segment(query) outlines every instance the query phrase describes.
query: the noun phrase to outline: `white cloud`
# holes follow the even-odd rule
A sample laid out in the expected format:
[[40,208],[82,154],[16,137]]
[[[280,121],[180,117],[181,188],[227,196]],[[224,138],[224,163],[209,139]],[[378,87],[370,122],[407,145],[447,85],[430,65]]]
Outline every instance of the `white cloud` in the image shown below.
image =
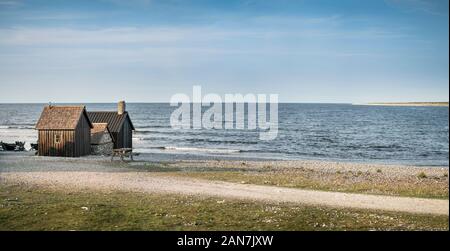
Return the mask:
[[51,28],[6,28],[0,29],[0,45],[19,46],[46,45],[74,46],[81,45],[121,45],[126,44],[165,45],[177,43],[179,44],[224,42],[232,40],[239,41],[246,40],[254,40],[254,42],[260,42],[264,40],[277,40],[293,38],[321,38],[344,39],[393,39],[406,37],[406,35],[398,32],[377,28],[371,28],[356,30],[344,30],[325,27],[300,28],[295,30],[278,28],[268,29],[259,28],[249,29],[237,29],[233,27],[228,28],[204,27],[185,28],[173,27],[142,28],[132,27],[126,27],[91,29]]
[[41,44],[52,45],[72,45],[81,44],[113,44],[134,43],[157,42],[166,42],[179,40],[184,36],[183,32],[164,29],[159,29],[145,30],[134,28],[112,28],[87,30],[83,29],[55,28],[14,28],[12,29],[2,29],[0,32],[0,43],[12,45],[37,45]]
[[26,12],[26,15],[23,16],[23,20],[70,20],[89,19],[98,18],[99,14],[97,12],[94,16],[94,14],[80,13],[47,13],[43,12],[35,13]]
[[0,6],[7,7],[15,7],[20,6],[24,3],[22,1],[18,0],[0,0]]
[[90,44],[94,45],[109,44],[122,44],[145,43],[149,44],[156,43],[165,43],[185,41],[211,41],[219,39],[232,38],[250,36],[257,36],[258,32],[232,31],[217,30],[206,28],[147,28],[122,27],[118,28],[88,29],[50,28],[20,28],[0,29],[0,44],[13,45],[73,45],[85,45]]
[[[131,27],[124,27],[93,29],[50,28],[39,28],[23,27],[19,28],[0,29],[0,67],[6,68],[13,70],[22,68],[33,69],[41,68],[50,69],[89,69],[115,67],[136,67],[169,68],[204,67],[215,63],[219,65],[240,63],[244,61],[258,63],[270,62],[274,59],[290,58],[295,61],[304,60],[311,58],[333,59],[338,58],[374,58],[387,57],[382,52],[368,48],[351,49],[345,46],[346,42],[335,42],[342,38],[359,41],[363,39],[396,39],[401,38],[398,34],[380,29],[374,29],[347,31],[336,29],[306,29],[297,31],[269,29],[237,29],[213,27],[149,27],[145,28]],[[329,41],[324,46],[318,45],[317,41]]]

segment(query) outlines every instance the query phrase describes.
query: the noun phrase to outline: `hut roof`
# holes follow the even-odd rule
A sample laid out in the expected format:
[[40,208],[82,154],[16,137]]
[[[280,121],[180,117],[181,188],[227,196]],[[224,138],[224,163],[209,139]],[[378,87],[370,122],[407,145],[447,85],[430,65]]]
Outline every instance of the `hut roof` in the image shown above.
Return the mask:
[[[106,123],[93,123],[93,127],[91,130],[91,144],[98,144],[101,142],[102,136],[106,133],[111,134],[108,128],[108,124]],[[113,140],[113,137],[110,135],[112,140]]]
[[119,132],[125,120],[129,120],[130,125],[132,130],[136,130],[135,129],[127,112],[122,113],[124,114],[119,114],[115,111],[97,111],[93,112],[88,112],[89,119],[94,123],[107,123],[108,125],[108,129],[112,132]]
[[77,125],[80,120],[81,116],[85,116],[90,126],[92,129],[92,125],[90,121],[86,111],[85,106],[57,106],[49,105],[45,106],[37,123],[35,128],[39,130],[42,129],[75,129]]

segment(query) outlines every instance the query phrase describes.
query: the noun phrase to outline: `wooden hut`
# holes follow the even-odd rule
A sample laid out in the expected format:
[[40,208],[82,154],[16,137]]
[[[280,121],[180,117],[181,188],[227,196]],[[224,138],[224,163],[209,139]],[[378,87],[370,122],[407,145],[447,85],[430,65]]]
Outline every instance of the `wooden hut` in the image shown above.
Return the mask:
[[118,111],[100,111],[88,112],[89,119],[94,123],[107,123],[109,129],[113,138],[114,144],[114,149],[125,148],[132,148],[132,133],[135,129],[133,125],[130,117],[128,113],[125,108],[125,102],[121,100],[118,104]]
[[91,149],[90,138],[90,133],[92,126],[86,111],[85,106],[56,106],[50,105],[45,107],[36,125],[36,129],[38,130],[38,154],[41,156],[53,156],[76,157],[90,154]]
[[91,131],[91,154],[96,155],[109,155],[112,153],[114,145],[113,141],[112,136],[109,129],[108,128],[107,123],[93,123],[93,127]]

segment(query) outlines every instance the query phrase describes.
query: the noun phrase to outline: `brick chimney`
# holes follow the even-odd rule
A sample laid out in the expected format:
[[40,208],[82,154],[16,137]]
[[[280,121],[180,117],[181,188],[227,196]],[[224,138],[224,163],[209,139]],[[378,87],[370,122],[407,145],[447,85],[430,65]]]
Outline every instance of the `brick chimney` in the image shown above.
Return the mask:
[[126,108],[125,101],[119,101],[118,104],[118,113],[119,115],[123,114],[126,110]]

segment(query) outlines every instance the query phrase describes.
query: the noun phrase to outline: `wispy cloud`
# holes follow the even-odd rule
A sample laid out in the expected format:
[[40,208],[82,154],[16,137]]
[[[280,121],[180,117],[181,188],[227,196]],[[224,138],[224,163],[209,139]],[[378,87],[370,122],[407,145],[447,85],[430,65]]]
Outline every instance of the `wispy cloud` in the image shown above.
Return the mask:
[[433,15],[448,15],[449,1],[447,0],[385,0],[389,5],[397,7],[409,12],[422,12],[427,13]]
[[0,7],[16,7],[24,5],[22,4],[24,3],[20,0],[0,0]]
[[143,29],[131,27],[126,27],[122,28],[85,29],[55,28],[19,28],[1,29],[0,34],[0,44],[17,45],[60,45],[65,46],[82,45],[121,44],[144,43],[169,42],[181,40],[193,31],[168,28],[154,29]]
[[254,22],[252,23],[257,24],[262,24],[283,25],[289,24],[296,25],[323,25],[332,26],[336,25],[341,24],[344,18],[340,15],[336,14],[335,15],[313,16],[283,16],[265,15],[255,16],[246,21]]
[[[0,100],[24,99],[26,95],[21,90],[37,88],[54,91],[41,94],[31,93],[27,100],[45,100],[52,96],[67,97],[67,91],[83,99],[97,100],[101,91],[108,99],[117,94],[134,96],[137,101],[152,97],[158,99],[176,89],[200,83],[220,88],[224,87],[237,91],[282,91],[294,101],[299,101],[298,95],[306,90],[316,90],[317,95],[305,95],[309,99],[319,100],[325,95],[323,91],[333,89],[341,93],[343,99],[356,97],[351,93],[354,86],[366,90],[375,85],[384,90],[378,97],[382,97],[396,85],[400,94],[410,92],[411,82],[427,91],[432,84],[441,93],[448,91],[448,23],[439,13],[448,11],[440,5],[448,5],[448,1],[402,0],[386,0],[389,6],[382,2],[360,1],[344,4],[340,1],[252,0],[233,1],[143,0],[123,0],[59,1],[43,0],[39,1],[0,0],[0,82],[11,89],[0,91]],[[86,97],[86,92],[80,85],[91,90],[92,97]],[[369,96],[375,99],[376,93],[369,91]],[[157,89],[167,90],[157,93]]]
[[283,29],[278,27],[270,29],[265,28],[237,29],[234,27],[226,28],[210,26],[196,27],[118,27],[91,29],[57,28],[36,28],[28,27],[6,28],[0,29],[0,44],[13,46],[34,45],[58,45],[63,46],[86,45],[99,45],[142,44],[152,45],[176,43],[207,42],[212,43],[220,41],[224,42],[234,40],[241,40],[248,39],[256,41],[266,40],[277,40],[293,38],[354,39],[358,40],[367,39],[395,39],[408,37],[408,34],[382,28],[371,27],[363,29],[346,30],[336,29],[327,26],[323,27],[303,27],[293,31],[290,29]]
[[101,0],[102,2],[114,4],[119,6],[138,7],[147,7],[151,5],[154,1],[155,0]]
[[90,19],[97,18],[101,14],[75,13],[54,13],[40,12],[36,12],[32,13],[28,12],[27,15],[23,15],[23,20],[36,20],[34,21],[41,20],[51,20],[55,21],[62,20],[71,20]]
[[[309,59],[331,60],[357,58],[382,58],[388,56],[384,53],[365,47],[354,49],[345,45],[349,41],[397,39],[402,38],[399,34],[379,29],[355,30],[356,31],[309,29],[295,31],[272,29],[235,29],[219,27],[161,27],[157,28],[123,27],[94,29],[40,28],[18,28],[0,29],[0,67],[37,69],[58,70],[90,69],[114,67],[133,67],[137,69],[144,67],[156,69],[171,69],[197,67],[209,67],[214,62],[225,65],[235,62],[239,64],[244,61],[270,63],[271,59],[301,61]],[[316,44],[316,39],[330,42],[324,48]],[[350,40],[343,43],[336,41],[340,39]],[[307,42],[313,38],[312,42]]]

